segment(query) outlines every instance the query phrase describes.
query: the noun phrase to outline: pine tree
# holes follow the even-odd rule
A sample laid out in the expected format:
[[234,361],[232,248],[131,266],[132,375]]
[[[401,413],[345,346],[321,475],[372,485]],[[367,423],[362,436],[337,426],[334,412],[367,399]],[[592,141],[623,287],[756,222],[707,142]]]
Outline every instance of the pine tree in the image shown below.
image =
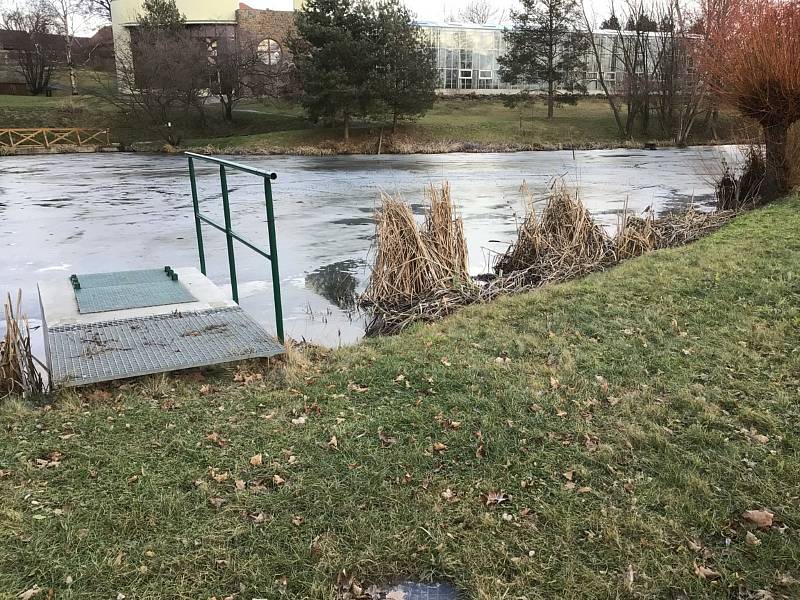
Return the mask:
[[312,120],[343,121],[345,142],[349,140],[351,118],[368,114],[375,100],[375,94],[371,86],[376,57],[373,31],[375,23],[374,9],[364,1],[350,2],[346,0],[308,0],[303,11],[296,12],[295,21],[297,35],[289,43],[303,88],[301,102]]
[[392,120],[392,133],[396,132],[398,121],[402,119],[411,119],[423,114],[433,106],[439,76],[433,53],[419,29],[415,24],[409,11],[397,0],[382,0],[376,7],[376,26],[374,32],[376,51],[376,64],[371,85],[379,101],[376,111],[386,110]]
[[144,0],[142,7],[144,9],[143,13],[138,16],[139,25],[146,28],[178,31],[183,29],[186,23],[185,17],[178,9],[175,0]]
[[508,47],[508,52],[497,60],[501,67],[501,77],[505,82],[523,84],[546,83],[548,118],[553,118],[556,93],[558,89],[583,90],[576,72],[585,69],[585,36],[578,30],[582,16],[578,0],[521,0],[522,10],[511,12],[513,28],[503,33]]

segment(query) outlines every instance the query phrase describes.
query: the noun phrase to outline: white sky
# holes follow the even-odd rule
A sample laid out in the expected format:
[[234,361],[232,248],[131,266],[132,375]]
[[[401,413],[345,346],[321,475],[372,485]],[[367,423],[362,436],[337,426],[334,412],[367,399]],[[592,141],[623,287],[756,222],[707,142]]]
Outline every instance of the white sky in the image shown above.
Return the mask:
[[[468,4],[469,0],[404,0],[405,4],[422,20],[444,20],[450,15],[456,15],[459,9]],[[292,0],[243,0],[254,8],[270,8],[276,10],[292,10]],[[503,13],[507,22],[510,8],[519,8],[519,3],[515,0],[488,0],[498,11]],[[593,8],[601,20],[605,18],[610,10],[610,0],[587,0],[587,4]]]
[[[422,20],[445,20],[451,15],[456,16],[460,8],[468,4],[469,0],[404,0],[405,4]],[[243,0],[254,8],[270,8],[276,10],[292,10],[292,0]],[[594,12],[598,21],[606,18],[610,12],[611,0],[586,0],[590,12]],[[508,21],[509,9],[519,7],[518,0],[489,0],[494,7],[504,15],[504,21]],[[82,35],[91,35],[100,24],[92,22],[80,27]],[[0,0],[0,8],[16,2],[21,0]]]

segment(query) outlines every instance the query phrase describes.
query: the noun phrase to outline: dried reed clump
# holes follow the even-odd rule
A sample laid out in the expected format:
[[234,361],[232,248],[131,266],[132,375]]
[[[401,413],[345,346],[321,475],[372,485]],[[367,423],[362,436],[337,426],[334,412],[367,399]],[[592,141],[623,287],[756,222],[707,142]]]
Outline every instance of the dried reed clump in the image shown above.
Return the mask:
[[439,199],[437,190],[430,190],[431,209],[423,229],[418,228],[407,205],[386,196],[378,224],[378,252],[371,282],[366,294],[373,317],[366,330],[366,336],[393,334],[418,321],[428,322],[443,318],[462,306],[489,301],[501,295],[524,292],[547,284],[572,279],[657,249],[682,245],[697,240],[724,225],[736,213],[732,211],[702,212],[692,208],[657,218],[652,213],[639,217],[629,214],[626,205],[620,219],[617,233],[612,237],[594,222],[577,195],[571,194],[558,180],[551,188],[550,197],[539,219],[536,214],[532,197],[524,184],[522,190],[527,201],[526,214],[518,229],[518,240],[494,263],[497,275],[483,285],[453,285],[467,276],[462,223],[454,218],[448,188],[444,185]]
[[445,182],[440,189],[431,186],[426,193],[428,205],[425,221],[420,228],[408,204],[385,193],[381,197],[381,208],[376,217],[376,255],[369,285],[361,298],[361,303],[366,305],[389,306],[404,305],[421,299],[436,291],[462,285],[469,281],[466,241],[461,218],[457,216],[451,197],[449,185]]
[[526,216],[519,228],[518,240],[495,262],[495,272],[501,275],[525,270],[532,284],[566,279],[595,270],[608,262],[613,256],[613,243],[602,227],[595,223],[576,193],[572,194],[561,180],[555,180],[551,186],[549,196],[540,218],[535,213],[532,199],[523,185],[523,191],[528,197],[528,208]]
[[45,393],[46,387],[42,376],[37,368],[37,364],[41,365],[33,355],[31,347],[30,330],[27,319],[21,315],[21,303],[22,295],[20,291],[14,304],[9,293],[4,308],[4,314],[6,327],[5,336],[0,342],[0,397],[6,397],[13,394],[27,396]]

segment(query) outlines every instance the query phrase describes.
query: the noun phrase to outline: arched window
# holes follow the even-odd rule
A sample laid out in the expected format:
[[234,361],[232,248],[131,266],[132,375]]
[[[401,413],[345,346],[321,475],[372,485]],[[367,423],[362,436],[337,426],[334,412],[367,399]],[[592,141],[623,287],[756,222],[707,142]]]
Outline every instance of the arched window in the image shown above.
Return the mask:
[[280,45],[277,41],[268,38],[260,42],[258,46],[258,53],[262,62],[268,65],[275,65],[279,64],[282,58],[282,51]]

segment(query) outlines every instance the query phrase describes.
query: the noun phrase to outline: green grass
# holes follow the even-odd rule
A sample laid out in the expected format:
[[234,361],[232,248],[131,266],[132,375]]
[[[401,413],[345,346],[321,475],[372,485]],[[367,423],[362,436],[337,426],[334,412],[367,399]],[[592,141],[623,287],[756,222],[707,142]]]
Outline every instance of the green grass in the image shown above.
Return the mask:
[[[222,598],[330,598],[338,573],[345,570],[367,585],[406,576],[452,581],[470,598],[797,598],[800,593],[800,351],[800,196],[742,216],[717,233],[689,247],[658,252],[584,279],[466,309],[441,323],[413,328],[407,333],[316,356],[312,362],[267,371],[263,381],[235,382],[229,372],[152,379],[84,394],[64,394],[54,405],[40,408],[9,400],[0,410],[0,598],[11,598],[36,584],[62,598]],[[776,514],[773,528],[756,530],[742,519],[743,510],[765,508]],[[488,508],[482,498],[493,491],[508,495],[503,505]],[[720,573],[717,582],[696,576],[695,564]],[[35,462],[60,452],[59,465],[40,469]],[[478,431],[485,442],[485,454],[478,451]],[[761,545],[745,542],[751,530]],[[379,431],[396,442],[382,445]],[[632,567],[632,587],[623,582]]]
[[[597,98],[582,99],[576,106],[565,105],[557,108],[555,118],[548,121],[544,104],[538,103],[522,110],[507,108],[498,99],[440,99],[431,111],[414,123],[402,124],[394,141],[387,140],[384,149],[402,151],[441,151],[471,149],[503,149],[551,147],[585,147],[619,145],[620,141],[610,109],[604,100]],[[328,151],[374,152],[382,126],[378,124],[354,124],[350,146],[342,146],[342,128],[315,126],[307,120],[298,106],[283,103],[265,104],[242,102],[236,110],[234,124],[224,122],[219,105],[206,106],[207,122],[203,127],[197,121],[184,128],[185,145],[196,147],[211,145],[224,149],[245,152],[307,152],[314,149]],[[110,107],[88,97],[70,98],[37,98],[0,96],[0,121],[13,127],[46,126],[73,126],[110,127],[121,142],[136,142],[148,140],[146,132],[121,122]],[[714,130],[698,130],[692,140],[696,143],[733,139],[740,121],[724,111]],[[670,143],[656,134],[638,141],[653,140]]]

